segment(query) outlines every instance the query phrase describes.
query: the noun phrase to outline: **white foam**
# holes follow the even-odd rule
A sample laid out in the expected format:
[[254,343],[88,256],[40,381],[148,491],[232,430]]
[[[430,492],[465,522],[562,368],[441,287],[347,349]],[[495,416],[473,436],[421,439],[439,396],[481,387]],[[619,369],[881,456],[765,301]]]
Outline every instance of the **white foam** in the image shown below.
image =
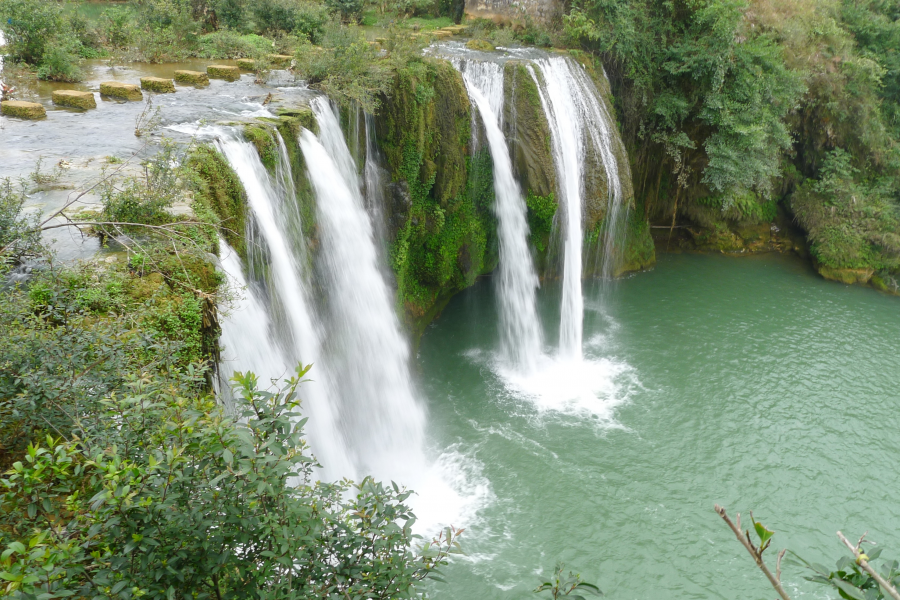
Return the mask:
[[500,363],[494,364],[494,370],[504,383],[508,391],[531,402],[539,412],[551,411],[580,416],[590,415],[606,426],[617,427],[614,417],[614,410],[627,400],[629,389],[634,380],[633,370],[626,363],[606,358],[594,358],[576,359],[547,355],[540,357],[537,370],[526,374],[506,369]]
[[496,498],[488,481],[482,472],[483,466],[476,458],[463,454],[456,446],[451,446],[438,457],[411,487],[416,493],[410,497],[409,502],[418,519],[413,529],[417,533],[428,539],[435,535],[444,527],[451,526],[458,528],[472,527],[479,522],[479,512],[494,503]]

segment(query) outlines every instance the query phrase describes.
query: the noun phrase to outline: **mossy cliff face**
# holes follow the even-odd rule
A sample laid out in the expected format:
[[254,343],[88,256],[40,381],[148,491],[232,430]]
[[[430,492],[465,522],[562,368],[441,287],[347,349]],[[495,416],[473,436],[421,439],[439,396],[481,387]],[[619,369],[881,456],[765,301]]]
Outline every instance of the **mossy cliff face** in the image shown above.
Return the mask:
[[[383,230],[389,263],[394,274],[400,312],[415,339],[454,294],[472,285],[478,277],[497,267],[499,252],[494,213],[493,164],[488,146],[475,142],[473,112],[460,74],[446,61],[425,58],[412,62],[396,72],[390,93],[381,98],[381,107],[374,119],[376,139],[390,180],[385,187]],[[548,275],[552,228],[557,210],[557,177],[552,155],[550,128],[543,110],[537,86],[525,63],[512,61],[505,66],[505,90],[504,125],[516,174],[526,199],[531,244],[540,273]],[[318,246],[315,200],[298,140],[303,127],[317,133],[317,121],[308,107],[280,111],[276,119],[261,119],[243,126],[244,137],[255,146],[265,167],[274,173],[280,159],[276,130],[284,140],[293,174],[303,238],[312,261]],[[654,247],[642,212],[628,212],[626,242],[618,249],[624,256],[617,274],[647,268],[655,261]],[[608,204],[606,173],[600,166],[589,173],[587,218],[588,234],[601,228]],[[360,112],[343,107],[340,114],[347,140],[361,167],[365,158],[365,125]],[[630,173],[622,144],[616,140],[615,146],[626,204],[634,203]],[[602,75],[597,86],[602,94],[610,94]],[[612,115],[608,98],[601,98]],[[585,252],[596,254],[597,245]]]
[[238,176],[232,169],[223,155],[210,145],[199,145],[188,158],[188,165],[195,175],[194,190],[194,199],[213,211],[220,220],[220,232],[231,246],[242,256],[246,254],[245,235],[247,215],[247,196]]
[[553,220],[558,208],[557,197],[557,179],[552,153],[550,127],[542,106],[537,86],[525,63],[521,61],[510,61],[505,64],[504,81],[504,132],[508,141],[515,174],[522,186],[528,210],[527,215],[530,233],[530,242],[534,252],[539,273],[546,274]]
[[377,137],[392,177],[388,198],[388,239],[391,265],[396,276],[398,298],[408,325],[418,334],[452,295],[474,283],[476,277],[492,270],[497,262],[496,222],[491,212],[493,193],[491,158],[487,150],[471,153],[471,113],[469,101],[461,77],[448,62],[423,60],[410,64],[395,75],[394,88],[389,96],[382,99],[382,107],[375,119]]

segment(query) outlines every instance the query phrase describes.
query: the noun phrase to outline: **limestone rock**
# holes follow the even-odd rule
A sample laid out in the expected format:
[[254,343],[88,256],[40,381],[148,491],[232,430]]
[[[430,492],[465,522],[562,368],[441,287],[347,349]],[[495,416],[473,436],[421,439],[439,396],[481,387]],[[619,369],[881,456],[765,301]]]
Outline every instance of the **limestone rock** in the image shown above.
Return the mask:
[[37,119],[46,117],[46,113],[45,109],[41,104],[29,102],[8,100],[0,103],[0,114],[7,116],[29,119]]
[[175,93],[175,89],[174,82],[170,79],[155,77],[143,77],[141,80],[141,87],[145,90],[160,93]]
[[288,55],[274,54],[269,54],[267,57],[272,64],[274,66],[278,68],[285,68],[290,67],[292,61],[292,57]]
[[224,79],[224,80],[232,82],[236,81],[240,79],[240,70],[237,66],[215,65],[211,65],[207,67],[207,73],[210,78]]
[[96,108],[96,101],[93,93],[74,90],[55,90],[52,95],[52,100],[55,105],[84,109],[91,109]]
[[144,98],[139,86],[134,84],[130,84],[112,81],[114,82],[104,82],[100,84],[100,93],[107,96],[132,101],[140,101]]
[[209,79],[207,74],[202,72],[186,70],[177,70],[174,75],[176,83],[187,85],[202,86],[209,85]]
[[242,58],[237,60],[237,64],[240,69],[250,71],[255,71],[256,67],[256,61],[252,59],[248,58]]

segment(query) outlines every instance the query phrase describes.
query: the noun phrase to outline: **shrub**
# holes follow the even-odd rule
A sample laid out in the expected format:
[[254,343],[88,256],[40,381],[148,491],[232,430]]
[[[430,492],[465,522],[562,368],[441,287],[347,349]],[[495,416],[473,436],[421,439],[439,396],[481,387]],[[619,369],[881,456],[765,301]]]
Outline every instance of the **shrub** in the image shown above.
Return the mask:
[[81,54],[84,47],[77,41],[65,38],[57,38],[46,46],[37,71],[38,77],[42,79],[65,82],[76,82],[82,78],[81,63]]
[[219,31],[204,35],[199,38],[199,49],[196,54],[203,58],[228,59],[263,56],[267,53],[272,53],[274,49],[272,41],[254,34],[241,35],[231,30],[224,29]]
[[24,209],[26,197],[24,187],[13,185],[11,178],[0,179],[0,274],[26,256],[40,254],[40,234],[35,229],[37,222],[37,215],[31,216],[27,215]]
[[[235,373],[237,420],[230,419],[211,397],[189,394],[162,376],[130,380],[123,394],[109,397],[85,422],[83,437],[74,443],[52,438],[32,445],[1,482],[0,536],[7,546],[0,567],[7,595],[22,598],[67,592],[86,597],[166,599],[227,598],[307,599],[333,597],[416,598],[415,584],[436,572],[459,547],[450,530],[416,554],[412,551],[414,515],[405,503],[411,492],[366,479],[354,486],[349,483],[314,483],[315,464],[302,437],[304,421],[297,412],[296,390],[308,367],[275,392],[260,391],[255,375]],[[65,527],[51,525],[61,519]]]
[[298,74],[319,89],[327,93],[344,104],[357,101],[367,112],[374,112],[378,104],[378,96],[388,90],[391,80],[391,73],[387,65],[377,60],[376,52],[359,29],[355,27],[342,26],[338,23],[332,23],[325,29],[320,48],[307,44],[297,51]]
[[338,15],[343,22],[348,23],[359,23],[362,16],[364,5],[363,0],[326,0],[325,4],[332,13]]
[[131,20],[132,16],[129,10],[119,7],[111,7],[103,11],[100,18],[100,30],[107,43],[115,47],[120,48],[124,47],[129,44],[133,37],[132,26]]
[[0,23],[6,35],[8,52],[13,59],[23,61],[31,65],[37,65],[43,59],[49,42],[54,39],[64,28],[65,21],[62,12],[62,4],[55,2],[47,2],[40,0],[4,0],[0,5]]
[[852,164],[850,154],[840,148],[827,154],[818,180],[807,180],[791,197],[791,206],[803,228],[807,230],[813,254],[825,266],[844,269],[869,268],[879,270],[900,270],[900,207],[889,197],[890,189],[877,182],[867,182]]
[[218,0],[214,5],[214,9],[220,26],[234,30],[245,31],[247,27],[247,22],[248,18],[247,11],[247,4],[246,0]]
[[279,32],[304,34],[312,43],[318,43],[324,27],[328,19],[328,10],[324,5],[298,0],[260,0],[252,5],[253,16],[256,26],[259,31],[271,34]]

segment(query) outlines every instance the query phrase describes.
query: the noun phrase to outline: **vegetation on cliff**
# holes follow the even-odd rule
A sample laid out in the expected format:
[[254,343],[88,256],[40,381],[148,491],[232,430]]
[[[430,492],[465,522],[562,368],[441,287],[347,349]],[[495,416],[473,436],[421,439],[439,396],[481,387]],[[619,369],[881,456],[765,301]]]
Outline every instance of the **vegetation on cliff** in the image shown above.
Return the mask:
[[[714,0],[686,3],[635,2],[626,0],[585,0],[574,5],[564,24],[572,41],[601,56],[614,87],[618,116],[634,167],[637,200],[651,219],[667,222],[675,215],[708,228],[761,222],[773,216],[773,203],[783,204],[809,233],[812,253],[820,265],[833,269],[896,270],[899,253],[894,241],[900,192],[897,114],[898,63],[896,51],[900,27],[895,2],[788,2],[753,0],[742,2]],[[835,169],[841,170],[843,184],[835,184]]]
[[477,276],[492,269],[497,260],[494,218],[490,210],[493,194],[490,156],[487,150],[471,153],[471,116],[468,98],[458,73],[447,62],[416,58],[395,71],[392,93],[381,98],[382,108],[376,121],[378,139],[395,182],[391,187],[392,221],[389,237],[392,266],[397,277],[398,300],[417,329],[423,327],[434,313],[451,294],[472,284]]

